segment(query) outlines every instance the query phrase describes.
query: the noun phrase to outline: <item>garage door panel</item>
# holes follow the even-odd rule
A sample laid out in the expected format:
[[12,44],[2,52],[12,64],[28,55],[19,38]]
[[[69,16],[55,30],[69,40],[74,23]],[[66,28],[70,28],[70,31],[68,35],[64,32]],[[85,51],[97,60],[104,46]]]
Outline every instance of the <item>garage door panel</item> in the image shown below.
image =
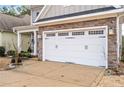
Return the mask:
[[[52,61],[68,62],[72,62],[74,63],[87,65],[100,66],[105,66],[106,64],[106,38],[105,34],[106,33],[105,29],[103,34],[96,34],[95,30],[94,29],[94,33],[88,34],[88,33],[90,30],[81,35],[77,35],[73,36],[70,34],[67,36],[55,36],[51,38],[45,40],[45,44],[44,42],[45,48],[45,59],[48,59]],[[72,32],[68,32],[70,33]]]
[[70,62],[78,64],[89,65],[96,66],[100,66],[100,63],[99,65],[97,61],[100,61],[98,60],[88,59],[84,58],[80,59],[81,58],[71,58],[73,59],[68,59],[67,62]]

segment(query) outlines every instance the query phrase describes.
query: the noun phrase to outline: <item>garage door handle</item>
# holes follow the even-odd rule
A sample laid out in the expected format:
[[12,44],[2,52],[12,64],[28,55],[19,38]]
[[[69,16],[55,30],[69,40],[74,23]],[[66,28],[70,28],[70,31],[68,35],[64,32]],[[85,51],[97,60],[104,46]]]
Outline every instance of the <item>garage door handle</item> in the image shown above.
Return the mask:
[[106,59],[106,54],[104,46],[103,48],[103,52],[102,50],[104,58]]
[[58,45],[56,45],[55,48],[58,48]]
[[86,45],[84,47],[86,51],[88,49],[88,45]]

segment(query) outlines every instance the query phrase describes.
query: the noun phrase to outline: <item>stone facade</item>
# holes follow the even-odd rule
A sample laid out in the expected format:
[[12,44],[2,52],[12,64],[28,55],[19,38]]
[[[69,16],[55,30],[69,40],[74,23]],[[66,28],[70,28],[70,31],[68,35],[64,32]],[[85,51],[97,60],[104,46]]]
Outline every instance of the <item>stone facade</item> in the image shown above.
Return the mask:
[[[117,42],[116,38],[117,40],[116,35],[116,17],[110,17],[112,18],[99,19],[87,21],[83,21],[70,23],[63,24],[53,25],[41,27],[39,28],[40,32],[39,30],[38,35],[42,35],[42,32],[48,30],[60,30],[64,29],[79,28],[89,27],[100,26],[108,26],[108,29],[110,29],[114,30],[115,34],[111,35],[108,35],[108,58],[109,66],[110,66],[114,63],[112,62],[116,62],[117,58],[117,51],[116,53],[117,48],[117,44],[116,40]],[[42,56],[42,38],[38,39],[38,55],[41,60]]]

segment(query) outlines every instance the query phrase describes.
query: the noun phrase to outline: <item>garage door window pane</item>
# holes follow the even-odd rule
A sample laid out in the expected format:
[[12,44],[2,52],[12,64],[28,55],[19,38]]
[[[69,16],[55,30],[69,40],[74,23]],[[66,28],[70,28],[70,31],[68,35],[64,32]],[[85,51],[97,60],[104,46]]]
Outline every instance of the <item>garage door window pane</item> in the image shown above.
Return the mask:
[[89,31],[89,35],[97,35],[104,34],[104,31],[103,30],[99,30],[97,31]]
[[68,36],[70,34],[67,32],[62,32],[57,34],[59,35],[57,36]]
[[84,35],[84,32],[72,32],[72,35]]
[[55,33],[50,33],[46,34],[47,37],[51,37],[55,36]]

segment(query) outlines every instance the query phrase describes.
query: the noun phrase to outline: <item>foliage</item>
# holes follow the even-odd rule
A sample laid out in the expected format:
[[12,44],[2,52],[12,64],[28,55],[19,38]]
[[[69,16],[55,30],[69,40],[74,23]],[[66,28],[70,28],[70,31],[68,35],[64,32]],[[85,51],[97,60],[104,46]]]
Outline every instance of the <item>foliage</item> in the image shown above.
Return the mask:
[[13,6],[9,7],[4,6],[0,8],[0,11],[5,14],[10,14],[8,15],[16,16],[16,12]]
[[124,62],[124,48],[123,46],[122,51],[121,60],[119,61]]
[[17,11],[21,14],[19,15],[25,15],[26,14],[30,15],[30,9],[29,9],[25,6],[20,6],[22,7],[17,7]]
[[5,47],[1,46],[0,47],[0,55],[1,57],[5,56]]
[[16,53],[14,50],[9,50],[7,53],[8,56],[13,56],[14,57]]
[[121,62],[124,62],[124,55],[122,55],[121,58]]
[[4,6],[0,8],[0,12],[6,14],[14,16],[18,16],[27,14],[30,15],[30,9],[25,6],[15,6],[11,5],[13,6]]
[[32,57],[30,52],[25,51],[21,51],[20,56],[23,57],[31,58]]

